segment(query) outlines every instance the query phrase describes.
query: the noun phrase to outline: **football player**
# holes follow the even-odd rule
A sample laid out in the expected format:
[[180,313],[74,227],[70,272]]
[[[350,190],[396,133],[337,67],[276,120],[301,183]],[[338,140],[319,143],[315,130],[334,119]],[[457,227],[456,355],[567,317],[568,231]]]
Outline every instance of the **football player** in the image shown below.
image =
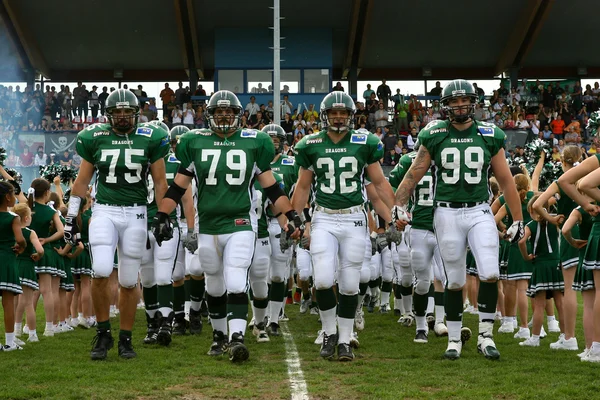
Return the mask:
[[[177,212],[174,210],[170,215],[175,227],[173,238],[165,242],[160,246],[156,246],[154,235],[149,235],[149,241],[146,246],[140,271],[140,279],[142,284],[148,328],[144,343],[149,344],[159,343],[164,346],[168,346],[172,339],[173,322],[176,314],[178,326],[185,325],[183,310],[183,297],[180,292],[183,288],[184,266],[182,262],[177,263],[177,259],[181,259],[185,254],[179,254],[180,243],[183,242],[187,245],[190,241],[194,246],[194,220],[190,218],[187,222],[186,236],[180,241],[180,236]],[[174,154],[169,153],[165,158],[167,184],[171,184],[179,168],[179,163]],[[153,218],[157,210],[157,205],[155,200],[153,180],[149,176],[147,207],[148,222]],[[192,215],[194,211],[192,198],[191,187],[182,198],[182,203]],[[170,132],[171,137],[189,129],[179,125]],[[173,281],[177,281],[179,289],[177,306],[174,305],[175,295]]]
[[[356,107],[351,97],[343,92],[332,92],[325,97],[321,104],[320,115],[324,130],[315,134],[306,136],[296,145],[296,163],[301,167],[292,202],[296,211],[301,212],[307,203],[311,186],[315,177],[315,209],[312,217],[310,239],[311,256],[314,268],[314,282],[324,332],[320,355],[328,360],[334,356],[337,344],[338,360],[347,361],[354,359],[350,343],[358,300],[360,272],[365,254],[367,222],[365,211],[364,177],[365,171],[383,202],[388,208],[393,202],[393,192],[382,171],[379,161],[383,155],[383,144],[375,135],[354,132],[351,127]],[[337,274],[339,289],[337,300],[333,289],[335,268],[340,256]],[[396,235],[395,227],[391,227],[390,234]],[[386,222],[391,220],[389,215]]]
[[466,252],[467,244],[471,249],[476,261],[481,282],[478,299],[480,321],[479,325],[478,350],[489,359],[499,359],[500,355],[493,340],[493,326],[498,293],[497,281],[499,276],[498,259],[498,237],[494,220],[488,202],[491,196],[488,184],[490,171],[494,173],[498,182],[503,189],[510,209],[515,211],[513,224],[506,233],[515,242],[523,236],[523,224],[519,198],[505,156],[504,147],[505,133],[496,126],[474,120],[474,108],[478,98],[472,84],[460,78],[447,84],[442,91],[441,101],[448,116],[448,120],[430,122],[419,134],[420,147],[410,168],[396,192],[396,205],[393,211],[394,220],[401,226],[406,226],[411,219],[407,206],[410,198],[418,184],[431,167],[435,184],[433,188],[434,228],[447,277],[445,297],[449,344],[444,356],[449,359],[459,359],[462,348],[461,336],[462,320],[462,292],[466,279]]
[[[230,361],[244,361],[250,356],[244,342],[248,309],[247,274],[253,257],[257,222],[255,207],[255,192],[252,185],[256,178],[277,212],[282,212],[287,218],[287,225],[282,226],[286,234],[295,239],[300,236],[301,219],[292,208],[289,200],[273,176],[270,166],[276,152],[269,136],[259,131],[239,128],[240,117],[243,109],[239,100],[231,91],[221,90],[212,95],[207,106],[207,111],[210,128],[191,131],[181,137],[176,148],[176,155],[181,164],[179,171],[164,198],[155,217],[152,230],[159,245],[172,236],[169,215],[178,203],[195,176],[198,188],[198,208],[199,230],[198,239],[200,263],[205,276],[208,308],[213,329],[213,341],[208,355],[216,356],[224,354],[226,344]],[[190,273],[194,275],[201,275],[192,267]]]
[[[403,273],[401,277],[402,286],[409,288],[411,297],[413,296],[416,325],[415,343],[428,343],[428,327],[426,323],[426,312],[430,288],[434,275],[434,256],[439,256],[437,241],[433,232],[433,200],[432,195],[433,179],[429,169],[417,185],[410,201],[411,205],[412,224],[409,233],[406,234],[408,241],[407,247],[409,256],[408,268],[402,268]],[[418,140],[414,151],[401,157],[400,161],[389,174],[389,181],[393,188],[397,188],[416,157],[419,146]],[[443,323],[436,328],[438,335],[443,334],[445,327]],[[413,295],[413,273],[416,280]],[[436,279],[442,281],[442,277],[436,275]],[[412,311],[409,317],[405,317],[404,321],[408,318],[412,319]],[[442,260],[437,260],[436,265],[440,265]],[[403,299],[408,296],[403,294]]]
[[98,326],[91,353],[92,360],[105,360],[108,351],[113,345],[109,315],[110,300],[107,279],[112,271],[115,251],[118,247],[119,259],[118,279],[120,284],[119,308],[120,312],[119,355],[124,358],[132,358],[136,356],[131,339],[138,297],[137,285],[138,273],[148,238],[146,201],[148,194],[147,174],[151,173],[154,183],[156,200],[160,201],[167,189],[164,158],[169,150],[168,132],[157,126],[138,126],[139,106],[136,96],[130,90],[120,89],[111,93],[106,100],[106,113],[110,124],[95,124],[78,133],[76,149],[83,160],[77,177],[72,188],[64,235],[67,242],[75,246],[80,238],[76,221],[82,198],[86,195],[89,183],[96,171],[96,200],[89,229],[89,236],[94,274],[92,294],[93,302],[98,321]]

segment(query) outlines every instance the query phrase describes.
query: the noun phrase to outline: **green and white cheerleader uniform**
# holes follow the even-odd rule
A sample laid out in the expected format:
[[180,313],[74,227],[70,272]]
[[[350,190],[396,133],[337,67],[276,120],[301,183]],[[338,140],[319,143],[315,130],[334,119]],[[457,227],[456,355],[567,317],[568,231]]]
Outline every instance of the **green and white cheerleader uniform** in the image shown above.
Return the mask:
[[[523,259],[519,248],[518,243],[509,243],[508,251],[507,272],[507,280],[519,280],[530,279],[533,269],[532,263]],[[528,203],[535,193],[530,191],[527,192],[525,200],[521,204],[523,219],[523,223],[527,224],[532,220],[527,208]],[[506,204],[507,213],[510,217],[511,224],[513,219],[510,210]],[[527,248],[528,252],[531,251],[531,246],[528,241]],[[503,204],[504,200],[502,196],[501,204]],[[555,250],[558,251],[558,245]]]
[[22,228],[22,233],[27,243],[27,246],[23,253],[19,254],[17,257],[17,266],[18,266],[20,282],[22,286],[27,286],[35,290],[39,290],[39,285],[36,272],[35,271],[35,261],[30,257],[36,252],[34,247],[30,240],[32,230],[26,227]]
[[[584,268],[583,264],[587,246],[587,245],[580,249],[579,250],[579,259],[573,285],[573,290],[579,291],[594,290],[595,287],[593,275],[593,271],[588,269]],[[588,238],[593,224],[593,218],[581,207],[577,207],[576,209],[581,215],[581,222],[579,225],[579,238],[581,239]]]
[[0,264],[0,294],[5,291],[17,294],[21,294],[22,290],[17,263],[17,258],[12,248],[15,244],[15,238],[12,227],[13,221],[18,215],[11,212],[0,212],[0,260],[3,260]]
[[[29,228],[37,233],[39,239],[44,239],[50,236],[50,229],[54,215],[58,212],[51,207],[47,205],[34,202],[32,212],[32,221]],[[44,273],[62,277],[66,275],[63,270],[58,268],[59,258],[60,258],[53,248],[52,243],[45,243],[43,246],[44,250],[44,254],[42,258],[36,262],[35,270],[37,274],[42,274]]]
[[562,271],[560,267],[559,236],[558,230],[555,225],[548,223],[542,223],[535,221],[530,221],[527,225],[531,232],[530,240],[533,242],[533,254],[537,257],[532,261],[533,271],[530,280],[527,295],[533,298],[538,291],[560,291],[564,290],[564,281]]
[[87,209],[81,216],[82,221],[81,234],[81,240],[84,245],[84,249],[77,258],[72,260],[72,275],[84,275],[91,276],[93,272],[91,262],[90,252],[89,245],[89,222],[91,218],[92,214],[91,209]]
[[[505,240],[499,240],[499,280],[508,280],[508,273],[507,268],[510,242]],[[511,227],[513,220],[508,212],[502,221],[505,227]],[[498,199],[501,205],[504,206],[505,200],[502,194]]]
[[[563,269],[568,269],[577,266],[579,258],[579,250],[569,244],[561,233],[560,236],[560,260]],[[556,210],[559,215],[564,215],[566,219],[570,214],[578,205],[559,188],[559,193],[555,195],[557,200],[556,205]],[[576,225],[572,230],[572,236],[575,238],[579,238],[579,227]],[[559,185],[555,181],[555,184]]]
[[[66,291],[75,291],[74,280],[72,273],[71,266],[72,260],[65,256],[55,253],[58,262],[57,264],[62,272],[65,274],[62,276],[59,284],[59,288]],[[54,247],[59,248],[63,248],[67,245],[63,237],[53,243]],[[60,219],[64,226],[65,222],[64,217],[60,216]]]

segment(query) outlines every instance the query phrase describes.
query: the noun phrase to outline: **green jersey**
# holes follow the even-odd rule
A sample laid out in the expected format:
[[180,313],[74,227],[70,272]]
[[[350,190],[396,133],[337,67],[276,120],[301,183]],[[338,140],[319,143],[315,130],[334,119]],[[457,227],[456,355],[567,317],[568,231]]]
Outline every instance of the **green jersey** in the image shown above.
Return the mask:
[[[272,218],[272,214],[269,212],[268,206],[272,204],[265,194],[263,189],[257,181],[255,181],[254,186],[256,193],[256,206],[258,222],[258,238],[264,238],[269,236],[268,227],[268,220],[267,215]],[[274,172],[273,174],[277,182],[283,190],[285,190],[284,181],[281,175]]]
[[32,220],[30,225],[30,229],[34,230],[37,234],[39,238],[43,238],[44,239],[50,237],[50,228],[53,221],[54,216],[57,212],[51,207],[45,204],[34,202],[32,212]]
[[281,154],[277,160],[271,163],[271,168],[273,172],[278,174],[282,176],[284,186],[284,190],[287,196],[290,197],[298,178],[298,170],[294,159],[296,158]]
[[[148,224],[148,229],[150,229],[152,224],[153,219],[158,210],[158,206],[156,202],[154,188],[154,184],[151,176],[148,176],[147,218]],[[174,154],[169,154],[164,157],[166,170],[166,178],[168,186],[172,184],[180,166],[180,162],[177,159]],[[169,215],[174,226],[178,228],[177,208]]]
[[12,252],[12,248],[15,244],[15,238],[12,227],[13,221],[18,215],[12,212],[0,212],[0,250],[8,251]]
[[383,145],[377,136],[371,134],[359,133],[351,130],[337,143],[333,143],[329,137],[327,131],[322,131],[305,137],[299,141],[295,148],[297,153],[295,160],[298,166],[313,172],[315,179],[315,201],[317,205],[332,209],[342,209],[364,204],[367,200],[364,185],[365,170],[367,166],[377,162],[383,157]]
[[109,124],[94,124],[78,133],[76,149],[79,155],[85,160],[95,166],[97,172],[96,189],[96,201],[100,204],[122,206],[145,205],[148,193],[147,180],[150,165],[166,156],[170,148],[169,143],[168,132],[158,126],[147,124],[140,125],[128,135],[116,134]]
[[[416,186],[411,198],[409,206],[412,214],[412,228],[433,231],[433,200],[432,195],[433,178],[429,169]],[[412,152],[402,156],[395,168],[390,172],[389,181],[394,191],[399,186],[406,173],[409,169],[416,156],[417,152]]]
[[488,202],[492,196],[489,186],[489,177],[491,170],[491,159],[504,147],[505,133],[494,125],[478,121],[474,122],[469,128],[463,131],[459,131],[448,121],[435,120],[431,122],[418,134],[419,143],[426,148],[431,156],[432,172],[434,180],[434,201],[455,202]]
[[226,139],[207,129],[199,129],[184,133],[180,138],[175,151],[182,167],[195,174],[198,187],[197,207],[200,233],[213,235],[233,233],[239,231],[256,230],[257,219],[255,205],[253,201],[253,182],[257,176],[270,169],[270,164],[275,154],[274,146],[268,134],[253,129],[239,129]]
[[32,230],[24,226],[21,230],[27,244],[27,246],[23,252],[17,256],[17,258],[27,260],[32,262],[34,261],[30,258],[32,254],[36,253],[36,251],[32,243],[31,242],[30,238]]

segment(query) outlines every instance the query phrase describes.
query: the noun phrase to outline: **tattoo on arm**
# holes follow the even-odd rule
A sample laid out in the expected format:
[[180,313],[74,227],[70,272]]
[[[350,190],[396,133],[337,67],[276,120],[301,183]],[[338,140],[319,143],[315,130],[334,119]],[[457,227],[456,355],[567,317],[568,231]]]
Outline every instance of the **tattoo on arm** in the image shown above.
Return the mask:
[[402,205],[407,205],[410,198],[415,188],[418,183],[430,168],[430,157],[427,149],[423,146],[421,146],[411,166],[405,175],[401,183],[396,192],[396,203]]

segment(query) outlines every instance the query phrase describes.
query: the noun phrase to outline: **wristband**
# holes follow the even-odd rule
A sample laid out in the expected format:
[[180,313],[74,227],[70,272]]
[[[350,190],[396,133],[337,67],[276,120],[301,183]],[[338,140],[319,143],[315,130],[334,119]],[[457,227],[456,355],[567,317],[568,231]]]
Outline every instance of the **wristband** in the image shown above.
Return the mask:
[[75,196],[71,195],[69,200],[67,216],[73,218],[74,218],[78,215],[81,205],[81,199],[79,196]]

